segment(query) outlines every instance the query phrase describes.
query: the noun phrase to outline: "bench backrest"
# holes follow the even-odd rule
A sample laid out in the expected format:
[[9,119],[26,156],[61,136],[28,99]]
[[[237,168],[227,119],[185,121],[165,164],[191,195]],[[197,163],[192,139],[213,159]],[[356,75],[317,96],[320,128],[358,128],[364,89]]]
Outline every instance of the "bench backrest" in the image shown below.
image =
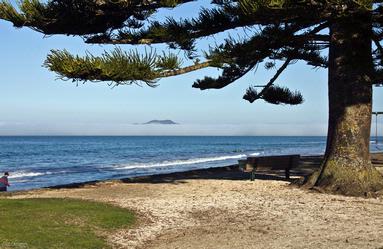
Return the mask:
[[248,163],[256,165],[256,168],[259,169],[266,168],[275,170],[290,169],[299,165],[300,155],[283,155],[281,156],[274,156],[252,157],[248,157],[247,160]]

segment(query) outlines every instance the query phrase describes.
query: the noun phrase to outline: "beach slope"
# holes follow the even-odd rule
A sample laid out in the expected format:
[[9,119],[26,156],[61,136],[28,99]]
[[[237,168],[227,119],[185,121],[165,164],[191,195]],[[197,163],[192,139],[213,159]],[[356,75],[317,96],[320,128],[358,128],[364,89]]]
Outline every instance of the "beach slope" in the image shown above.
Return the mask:
[[[248,181],[248,175],[239,172],[233,167],[172,174],[160,176],[117,181],[111,181],[75,186],[68,188],[44,189],[20,193],[11,198],[48,197],[64,197],[86,199],[106,202],[131,209],[138,213],[139,225],[133,229],[121,230],[109,236],[108,241],[116,248],[191,248],[195,249],[264,248],[383,248],[383,198],[369,199],[322,194],[290,186],[290,182],[283,179],[279,174],[263,173],[253,182]],[[300,169],[295,171],[295,175],[307,173],[319,165],[321,157],[308,157],[303,159]],[[383,160],[382,154],[373,154],[373,162],[380,167]]]

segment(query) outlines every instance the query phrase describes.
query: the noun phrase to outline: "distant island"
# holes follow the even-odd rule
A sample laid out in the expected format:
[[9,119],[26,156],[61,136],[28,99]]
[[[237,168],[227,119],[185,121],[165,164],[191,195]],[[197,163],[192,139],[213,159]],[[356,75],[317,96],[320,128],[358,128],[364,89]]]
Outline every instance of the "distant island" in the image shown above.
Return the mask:
[[150,121],[149,121],[145,123],[142,123],[146,125],[147,124],[157,124],[170,125],[179,124],[171,120],[152,120]]

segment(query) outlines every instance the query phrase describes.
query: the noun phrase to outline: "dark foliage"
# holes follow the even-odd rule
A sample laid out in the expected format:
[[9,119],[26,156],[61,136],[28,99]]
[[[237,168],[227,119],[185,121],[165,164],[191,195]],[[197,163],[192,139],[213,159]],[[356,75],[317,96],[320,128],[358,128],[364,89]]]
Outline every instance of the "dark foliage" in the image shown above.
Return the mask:
[[[171,17],[162,22],[149,19],[157,10],[164,7],[173,8],[192,0],[123,0],[119,1],[105,0],[52,0],[45,2],[34,0],[22,0],[19,5],[19,11],[6,1],[0,2],[0,18],[10,21],[17,27],[26,26],[45,34],[81,35],[87,43],[110,44],[144,44],[167,43],[171,49],[180,49],[186,52],[187,57],[194,60],[192,65],[182,68],[182,61],[173,54],[160,54],[152,51],[140,56],[136,51],[124,52],[120,49],[105,53],[99,57],[88,54],[84,57],[74,56],[66,51],[52,51],[44,65],[58,74],[60,78],[78,81],[107,81],[122,84],[144,82],[150,86],[155,86],[159,78],[181,74],[207,67],[214,67],[221,70],[221,74],[217,79],[207,76],[195,82],[192,87],[202,89],[220,89],[236,81],[263,63],[266,69],[275,70],[278,60],[285,62],[284,66],[277,70],[273,77],[258,94],[254,88],[248,88],[244,98],[251,102],[260,98],[272,104],[299,104],[304,100],[299,93],[291,91],[284,87],[275,87],[274,84],[281,73],[286,69],[290,62],[301,60],[314,67],[328,67],[328,62],[322,51],[328,49],[329,45],[328,27],[335,17],[367,13],[371,15],[374,34],[371,39],[375,44],[373,55],[375,70],[374,83],[382,83],[382,49],[380,42],[383,37],[382,25],[383,21],[383,7],[379,1],[358,0],[350,1],[302,1],[270,0],[266,1],[254,0],[213,0],[210,8],[202,8],[196,18],[177,20]],[[199,39],[237,28],[246,28],[246,36],[235,39],[229,36],[222,44],[214,44],[204,55],[202,60],[195,46]]]

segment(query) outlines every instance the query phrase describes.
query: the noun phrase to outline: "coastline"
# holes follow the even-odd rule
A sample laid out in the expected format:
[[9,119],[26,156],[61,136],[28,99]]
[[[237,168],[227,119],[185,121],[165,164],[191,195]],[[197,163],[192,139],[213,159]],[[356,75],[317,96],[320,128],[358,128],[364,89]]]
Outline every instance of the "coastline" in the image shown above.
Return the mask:
[[246,156],[287,154],[298,153],[304,155],[322,153],[325,141],[325,137],[204,137],[170,137],[166,136],[158,137],[95,137],[19,137],[3,138],[0,147],[4,155],[0,167],[3,172],[11,172],[10,178],[14,184],[10,190],[27,190],[59,185],[89,181],[126,178],[131,177],[167,173],[177,171],[185,171],[200,168],[217,167],[235,164],[238,160]]
[[[246,180],[250,177],[248,173],[244,173],[238,170],[238,164],[233,164],[231,165],[217,167],[180,171],[169,173],[149,175],[115,179],[104,179],[88,181],[83,181],[65,184],[55,185],[39,188],[24,190],[9,191],[9,193],[20,193],[39,190],[40,189],[46,189],[77,188],[84,187],[88,185],[95,185],[106,182],[144,183],[144,182],[148,183],[153,182],[153,183],[168,182],[184,179],[219,179],[242,180]],[[310,173],[319,167],[322,159],[323,159],[323,155],[309,155],[305,156],[301,156],[299,168],[293,168],[291,172],[293,178],[300,177]],[[261,172],[257,174],[257,179],[272,180],[285,180],[284,172],[268,171],[270,172]],[[371,152],[371,158],[376,167],[383,167],[383,158],[383,152]]]
[[[90,185],[96,185],[105,182],[116,182],[137,183],[152,182],[154,183],[175,181],[183,179],[219,179],[242,180],[246,180],[249,178],[249,174],[238,170],[238,163],[225,166],[206,168],[181,171],[159,174],[148,175],[114,179],[102,179],[98,180],[74,182],[72,183],[55,185],[39,188],[24,190],[11,191],[8,193],[20,193],[39,190],[40,189],[45,189],[78,188]],[[301,164],[298,169],[296,168],[292,170],[293,174],[292,176],[302,176],[312,169],[318,168],[323,155],[310,155],[308,156],[301,156]],[[258,174],[258,179],[267,179],[284,180],[284,172],[279,172],[272,171],[268,172],[265,172]],[[375,154],[382,154],[382,161],[383,159],[383,152]]]
[[[233,166],[119,180],[101,181],[73,186],[39,189],[12,194],[7,198],[68,198],[89,200],[108,203],[132,210],[138,215],[138,225],[132,229],[118,231],[109,235],[107,239],[112,248],[153,249],[185,248],[189,249],[274,248],[379,248],[383,245],[383,207],[383,198],[370,199],[323,194],[291,186],[283,177],[284,172],[266,172],[259,174],[254,182],[249,181],[248,174],[240,172]],[[320,156],[302,157],[304,163],[291,174],[293,180],[300,173],[311,171],[320,165]],[[383,153],[372,154],[372,160],[382,169]]]

